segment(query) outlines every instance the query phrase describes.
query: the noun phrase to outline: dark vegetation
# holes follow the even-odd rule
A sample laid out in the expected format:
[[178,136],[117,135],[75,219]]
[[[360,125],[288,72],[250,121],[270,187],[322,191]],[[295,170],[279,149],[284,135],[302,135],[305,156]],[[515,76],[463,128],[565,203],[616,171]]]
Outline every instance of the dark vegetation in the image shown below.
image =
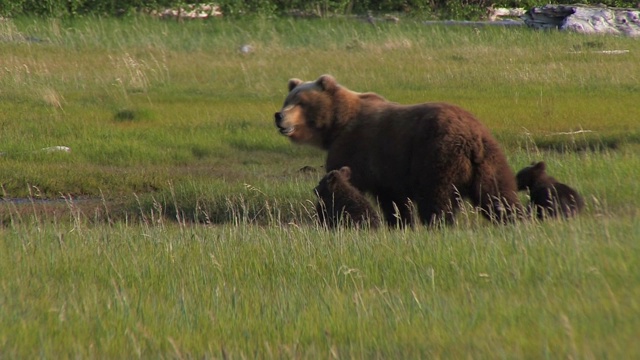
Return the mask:
[[[323,0],[230,0],[208,1],[146,0],[114,0],[110,1],[94,0],[0,0],[0,16],[11,17],[23,16],[70,17],[89,15],[128,16],[147,10],[183,6],[187,3],[213,3],[219,5],[224,15],[228,17],[244,16],[248,15],[277,16],[296,14],[304,14],[318,16],[326,16],[340,14],[364,14],[368,12],[390,12],[439,18],[472,19],[478,18],[485,14],[487,6],[528,8],[549,3],[543,0],[458,0],[454,1],[440,0]],[[580,3],[618,7],[636,7],[638,2],[630,0],[587,0]]]

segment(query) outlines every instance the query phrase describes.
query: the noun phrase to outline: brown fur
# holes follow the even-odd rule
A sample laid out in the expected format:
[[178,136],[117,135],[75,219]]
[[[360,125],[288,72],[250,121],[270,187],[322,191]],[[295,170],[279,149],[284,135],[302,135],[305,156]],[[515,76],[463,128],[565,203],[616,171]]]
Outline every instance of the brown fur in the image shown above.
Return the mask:
[[349,180],[351,175],[351,171],[349,167],[342,167],[341,169],[331,171],[324,176],[315,189],[318,198],[318,202],[316,208],[319,218],[320,224],[331,228],[335,228],[341,224],[352,225],[359,227],[365,224],[372,228],[377,228],[380,222],[379,217],[365,196],[350,184]]
[[461,197],[466,197],[483,210],[483,214],[494,222],[510,220],[521,207],[516,192],[515,177],[499,145],[487,129],[472,114],[457,106],[444,103],[426,103],[406,106],[391,102],[374,93],[357,93],[339,85],[333,77],[325,74],[315,81],[304,83],[296,78],[289,81],[289,93],[281,110],[275,114],[276,124],[281,133],[296,143],[313,145],[328,151],[325,170],[332,171],[348,165],[352,171],[351,183],[360,191],[371,193],[377,197],[387,222],[391,225],[412,224],[412,204],[416,204],[421,220],[427,224],[439,223],[442,219],[451,223]]
[[516,175],[518,190],[529,190],[530,194],[531,207],[535,210],[537,218],[542,220],[548,217],[555,217],[562,216],[566,218],[577,215],[584,207],[584,201],[581,195],[574,189],[565,184],[561,183],[546,173],[546,164],[543,162],[538,162],[519,171]]

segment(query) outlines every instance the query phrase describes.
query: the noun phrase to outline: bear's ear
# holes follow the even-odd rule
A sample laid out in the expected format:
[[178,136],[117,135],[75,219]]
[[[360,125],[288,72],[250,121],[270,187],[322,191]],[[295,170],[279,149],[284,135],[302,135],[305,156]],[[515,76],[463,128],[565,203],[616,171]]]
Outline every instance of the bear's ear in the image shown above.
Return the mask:
[[332,188],[336,182],[337,176],[337,172],[335,171],[330,171],[326,176],[327,185]]
[[290,93],[295,87],[296,87],[303,82],[302,80],[295,78],[291,78],[288,82],[288,89]]
[[343,166],[343,167],[339,169],[340,174],[347,180],[349,180],[351,177],[351,169],[347,166]]
[[539,171],[545,171],[546,169],[546,165],[544,161],[541,161],[534,165],[534,168]]
[[336,89],[338,85],[337,82],[333,76],[329,75],[322,75],[321,77],[316,80],[316,84],[324,91],[328,91],[330,92]]

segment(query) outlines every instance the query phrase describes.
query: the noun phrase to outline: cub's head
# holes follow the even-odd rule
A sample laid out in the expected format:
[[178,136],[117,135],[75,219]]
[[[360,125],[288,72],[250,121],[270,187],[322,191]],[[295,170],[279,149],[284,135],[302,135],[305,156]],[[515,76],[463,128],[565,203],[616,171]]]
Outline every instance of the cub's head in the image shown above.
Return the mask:
[[344,166],[338,170],[333,170],[329,172],[321,179],[319,183],[314,190],[314,191],[319,198],[325,201],[330,201],[332,198],[334,193],[344,184],[348,182],[351,176],[351,170],[348,166]]
[[336,115],[336,103],[342,103],[338,98],[344,92],[331,75],[323,75],[315,81],[309,82],[304,82],[298,79],[290,79],[288,83],[289,93],[281,110],[275,113],[275,123],[281,134],[288,137],[295,143],[312,145],[325,149],[328,145],[325,139],[331,131]]
[[541,162],[534,163],[530,166],[524,168],[517,173],[516,177],[518,189],[520,191],[529,188],[533,187],[534,183],[546,176],[546,165],[543,161],[539,161]]

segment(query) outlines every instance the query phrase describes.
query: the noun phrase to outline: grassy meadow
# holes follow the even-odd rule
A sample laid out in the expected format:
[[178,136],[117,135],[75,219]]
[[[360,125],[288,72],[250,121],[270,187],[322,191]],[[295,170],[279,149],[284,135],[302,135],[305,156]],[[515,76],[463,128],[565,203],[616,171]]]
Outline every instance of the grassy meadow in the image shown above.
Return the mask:
[[[640,185],[640,42],[636,39],[536,31],[520,28],[426,26],[414,20],[374,26],[354,19],[301,20],[269,19],[176,23],[140,18],[120,20],[97,18],[69,20],[17,19],[0,23],[0,357],[7,358],[510,358],[638,358],[640,326]],[[340,83],[356,91],[373,91],[400,103],[443,101],[459,104],[477,115],[500,140],[514,170],[544,159],[551,175],[581,191],[587,201],[585,212],[572,221],[524,222],[508,226],[491,226],[470,207],[463,209],[454,226],[441,229],[323,230],[316,225],[313,189],[322,174],[323,152],[293,145],[276,131],[273,118],[285,97],[289,77],[312,80],[325,73],[333,74]],[[252,46],[249,54],[238,51],[243,44]],[[71,152],[51,149],[65,145]]]

